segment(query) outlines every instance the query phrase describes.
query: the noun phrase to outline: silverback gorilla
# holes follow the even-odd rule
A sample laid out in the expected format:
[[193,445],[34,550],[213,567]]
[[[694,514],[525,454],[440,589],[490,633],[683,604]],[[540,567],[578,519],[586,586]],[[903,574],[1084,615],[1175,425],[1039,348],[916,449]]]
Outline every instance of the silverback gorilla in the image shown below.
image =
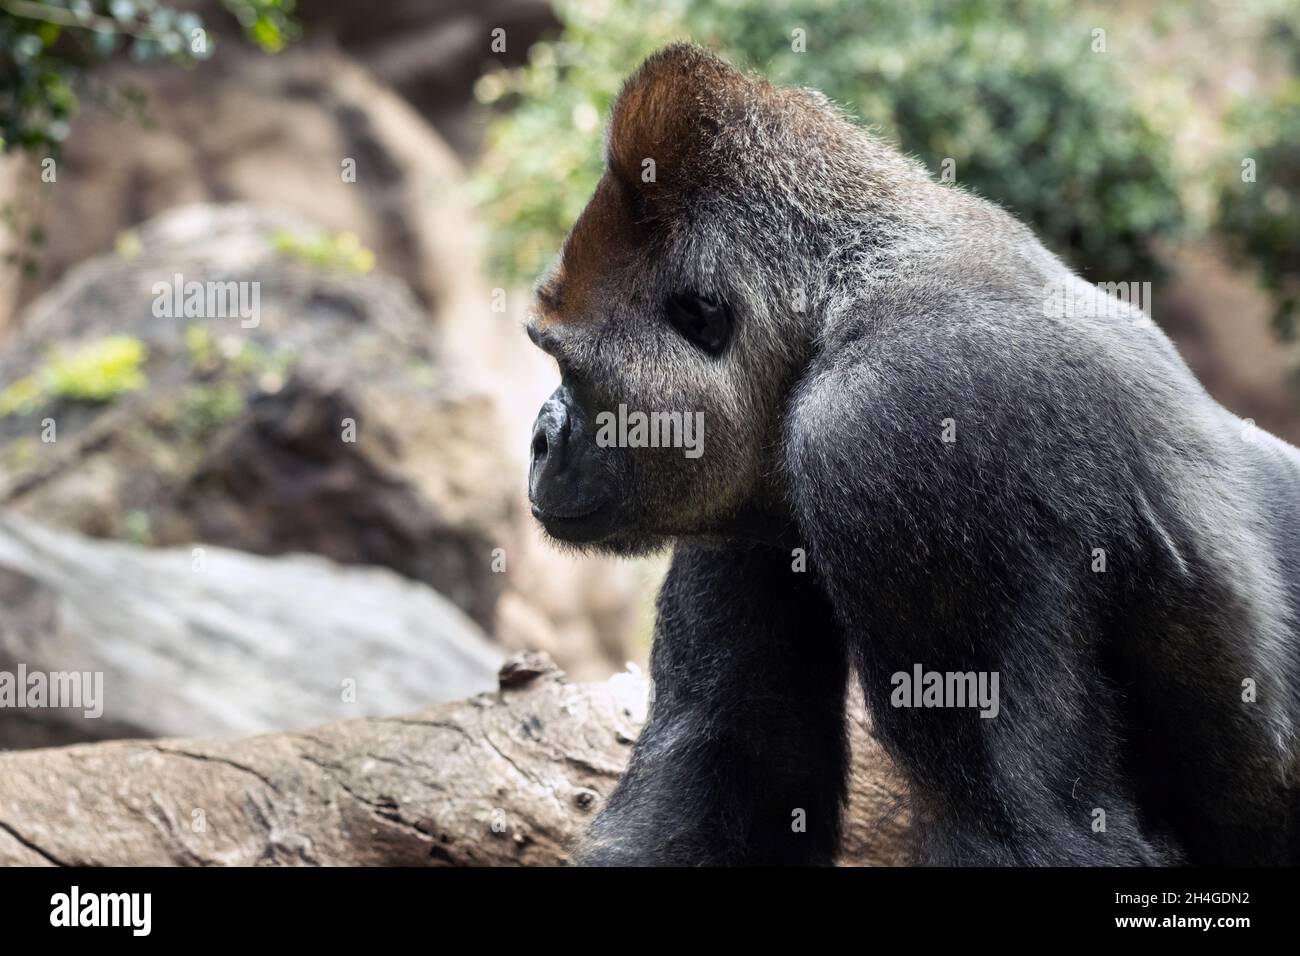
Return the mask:
[[[636,555],[672,545],[673,561],[658,601],[651,713],[623,778],[594,822],[577,855],[585,864],[826,864],[835,857],[846,783],[845,694],[854,669],[878,736],[909,780],[918,861],[935,864],[1284,864],[1300,857],[1296,719],[1300,716],[1300,451],[1238,419],[1207,396],[1163,334],[1139,310],[1082,281],[1005,211],[929,176],[811,91],[772,87],[693,45],[672,45],[649,58],[626,83],[610,116],[606,171],[539,291],[528,335],[558,362],[563,381],[536,419],[529,483],[533,512],[550,537],[575,548]],[[703,415],[702,454],[600,430],[616,408],[662,422]],[[974,676],[999,697],[993,712],[958,692]],[[904,686],[922,672],[939,676],[922,690]]]

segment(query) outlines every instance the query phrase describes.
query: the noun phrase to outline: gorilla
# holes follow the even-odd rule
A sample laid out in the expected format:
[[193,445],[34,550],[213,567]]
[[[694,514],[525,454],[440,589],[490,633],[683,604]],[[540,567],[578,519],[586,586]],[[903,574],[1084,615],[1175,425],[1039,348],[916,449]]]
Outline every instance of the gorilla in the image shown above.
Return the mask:
[[[1300,860],[1297,719],[1300,715],[1300,451],[1234,416],[1210,398],[1144,311],[1083,281],[1007,212],[956,187],[933,182],[923,167],[855,124],[817,92],[773,86],[688,43],[656,52],[627,81],[611,111],[604,175],[538,290],[527,334],[558,362],[562,383],[541,408],[532,441],[529,489],[533,515],[561,546],[627,555],[674,549],[657,605],[651,711],[624,776],[591,825],[576,858],[590,865],[830,864],[836,853],[847,771],[845,702],[852,668],[878,737],[907,779],[917,861],[944,865],[1282,864]],[[702,454],[606,428],[614,411],[703,418]],[[962,682],[976,678],[999,697],[992,713],[963,699]]]

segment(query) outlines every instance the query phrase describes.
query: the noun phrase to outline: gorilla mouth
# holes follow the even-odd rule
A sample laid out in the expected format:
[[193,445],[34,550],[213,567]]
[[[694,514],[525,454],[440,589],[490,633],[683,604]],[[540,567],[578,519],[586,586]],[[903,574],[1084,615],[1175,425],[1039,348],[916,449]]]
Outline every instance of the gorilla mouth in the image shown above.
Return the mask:
[[576,514],[562,514],[545,511],[533,503],[532,514],[543,526],[547,533],[558,539],[574,543],[589,543],[599,540],[612,530],[616,501],[606,501],[589,510]]

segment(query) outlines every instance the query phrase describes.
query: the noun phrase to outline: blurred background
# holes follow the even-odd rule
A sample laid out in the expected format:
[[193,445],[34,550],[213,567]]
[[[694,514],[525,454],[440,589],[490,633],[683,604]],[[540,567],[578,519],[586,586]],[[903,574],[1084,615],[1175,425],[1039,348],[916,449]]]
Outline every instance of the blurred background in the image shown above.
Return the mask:
[[[249,732],[408,709],[493,688],[498,663],[515,649],[545,649],[575,678],[596,679],[645,660],[661,559],[626,562],[563,555],[541,541],[525,506],[526,455],[531,420],[558,376],[520,331],[532,281],[554,255],[600,174],[604,117],[623,77],[653,48],[690,37],[779,82],[814,86],[930,168],[1013,211],[1092,282],[1151,282],[1151,309],[1210,391],[1233,411],[1294,442],[1300,440],[1296,329],[1300,300],[1300,5],[1274,0],[1130,3],[884,0],[334,0],[197,2],[0,0],[0,654],[0,667],[103,672],[106,713],[92,721],[67,708],[0,711],[0,746],[30,746],[99,737]],[[203,309],[159,310],[160,295],[194,281],[257,288],[257,324]]]

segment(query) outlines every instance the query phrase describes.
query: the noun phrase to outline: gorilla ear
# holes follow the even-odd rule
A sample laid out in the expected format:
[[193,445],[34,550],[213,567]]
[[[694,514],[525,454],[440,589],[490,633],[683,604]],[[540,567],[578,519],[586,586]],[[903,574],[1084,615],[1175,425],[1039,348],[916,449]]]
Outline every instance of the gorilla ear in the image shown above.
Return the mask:
[[613,107],[609,131],[608,165],[612,173],[629,189],[647,198],[662,193],[664,189],[681,188],[703,169],[707,145],[728,122],[744,108],[753,81],[704,48],[688,43],[674,43],[651,55],[625,83]]

